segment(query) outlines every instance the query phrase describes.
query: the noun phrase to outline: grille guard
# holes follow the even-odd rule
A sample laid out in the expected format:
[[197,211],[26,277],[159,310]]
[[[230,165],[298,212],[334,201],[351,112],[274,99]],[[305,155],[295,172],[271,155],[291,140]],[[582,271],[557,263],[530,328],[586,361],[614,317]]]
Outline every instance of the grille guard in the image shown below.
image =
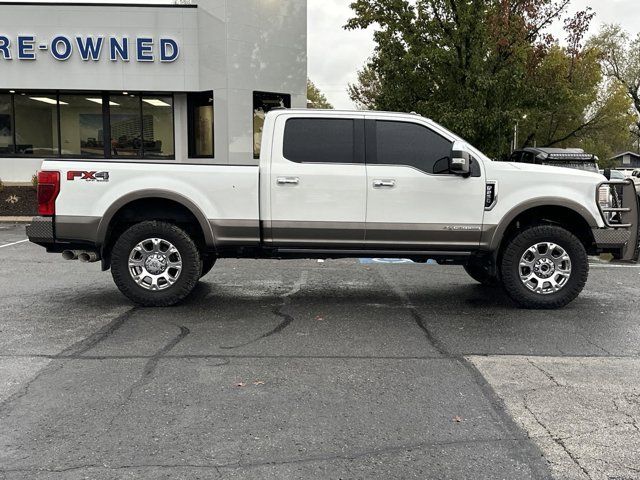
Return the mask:
[[[596,203],[606,228],[611,229],[627,229],[631,232],[629,240],[623,249],[621,259],[627,261],[638,262],[640,255],[640,195],[636,190],[634,182],[630,179],[622,181],[609,181],[601,182],[596,190]],[[610,207],[603,207],[599,201],[599,191],[602,186],[608,186],[614,199],[614,206]],[[609,214],[618,213],[618,220],[614,221]]]

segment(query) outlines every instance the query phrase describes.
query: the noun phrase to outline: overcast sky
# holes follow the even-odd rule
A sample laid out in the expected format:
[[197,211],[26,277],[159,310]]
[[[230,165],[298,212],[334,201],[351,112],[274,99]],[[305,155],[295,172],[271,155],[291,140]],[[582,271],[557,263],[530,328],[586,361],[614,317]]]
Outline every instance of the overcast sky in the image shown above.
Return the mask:
[[[324,93],[336,108],[354,108],[347,94],[347,84],[355,82],[358,70],[362,67],[373,52],[372,30],[366,31],[346,31],[342,28],[350,17],[352,12],[349,6],[352,0],[308,0],[308,75]],[[572,12],[589,6],[597,13],[590,32],[595,33],[603,23],[618,23],[634,35],[640,31],[640,0],[572,0]],[[135,3],[173,3],[173,0],[84,0],[93,1]],[[556,28],[553,33],[561,34]],[[56,2],[58,0],[44,0]]]
[[[336,108],[352,108],[353,106],[346,91],[347,85],[355,81],[357,72],[372,53],[374,47],[371,31],[346,31],[342,28],[351,14],[349,7],[351,0],[308,0],[309,38],[309,76],[326,95]],[[572,11],[591,6],[596,13],[591,32],[595,34],[602,23],[620,23],[631,33],[636,34],[640,29],[640,0],[573,0]]]

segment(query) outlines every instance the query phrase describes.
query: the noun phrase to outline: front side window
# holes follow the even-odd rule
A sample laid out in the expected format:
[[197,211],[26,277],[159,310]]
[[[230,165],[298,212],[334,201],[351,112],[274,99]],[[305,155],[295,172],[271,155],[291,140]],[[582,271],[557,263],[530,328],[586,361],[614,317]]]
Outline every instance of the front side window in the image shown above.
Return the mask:
[[57,96],[53,94],[36,93],[38,94],[22,94],[14,96],[16,153],[20,155],[43,157],[57,156],[59,154],[58,139]]
[[254,158],[258,159],[260,155],[262,136],[265,118],[267,113],[275,108],[291,108],[291,95],[266,92],[254,92],[253,97],[253,130],[254,152]]
[[188,103],[188,127],[189,149],[189,157],[194,158],[214,158],[214,99],[212,90],[207,92],[189,93],[187,101]]
[[285,158],[293,162],[304,163],[355,163],[355,121],[351,119],[294,118],[287,120],[285,127],[283,154]]
[[376,121],[377,157],[376,163],[388,165],[402,165],[414,167],[428,174],[439,174],[448,173],[448,161],[453,145],[450,141],[424,126],[414,123],[390,121]]
[[0,155],[14,154],[13,145],[13,118],[12,97],[8,94],[0,94]]
[[171,96],[142,96],[143,149],[145,158],[170,158],[174,156],[174,132],[173,109],[173,100]]
[[60,118],[61,152],[62,156],[77,156],[99,158],[104,156],[104,135],[102,95],[80,94],[78,95],[60,95]]

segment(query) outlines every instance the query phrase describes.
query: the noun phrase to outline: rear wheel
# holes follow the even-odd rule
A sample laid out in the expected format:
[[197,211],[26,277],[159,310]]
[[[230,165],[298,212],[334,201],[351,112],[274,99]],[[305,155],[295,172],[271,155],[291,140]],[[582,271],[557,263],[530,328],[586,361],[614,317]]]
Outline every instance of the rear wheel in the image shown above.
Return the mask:
[[190,294],[201,276],[202,260],[197,246],[185,231],[173,224],[157,221],[147,221],[132,226],[120,236],[113,247],[111,264],[112,276],[120,291],[135,303],[145,306],[169,306],[180,302]]
[[587,281],[589,268],[587,253],[582,243],[570,232],[560,227],[544,225],[530,228],[516,235],[507,245],[502,257],[501,266],[501,276],[503,284],[510,297],[522,307],[536,309],[552,309],[564,307],[576,298],[582,291]]

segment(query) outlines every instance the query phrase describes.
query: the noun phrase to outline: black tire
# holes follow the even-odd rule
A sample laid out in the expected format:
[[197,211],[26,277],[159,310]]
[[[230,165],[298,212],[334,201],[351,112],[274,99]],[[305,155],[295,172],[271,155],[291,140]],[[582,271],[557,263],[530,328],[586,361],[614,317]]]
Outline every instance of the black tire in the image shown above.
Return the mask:
[[[192,291],[200,278],[202,266],[202,262],[199,250],[193,241],[185,231],[173,224],[157,221],[146,221],[132,226],[119,237],[112,250],[111,269],[114,281],[121,292],[136,304],[152,307],[164,307],[174,305],[186,298]],[[151,238],[157,238],[169,242],[177,249],[182,261],[182,268],[174,284],[164,289],[154,291],[144,288],[136,283],[129,271],[129,256],[134,248],[141,242]]]
[[208,274],[216,263],[216,257],[211,255],[212,256],[204,256],[202,260],[202,271],[200,277],[201,278]]
[[[564,307],[575,299],[582,291],[587,281],[589,270],[588,258],[584,245],[570,232],[560,227],[547,225],[543,225],[530,228],[520,233],[510,240],[503,253],[501,263],[501,277],[504,288],[510,297],[523,308],[536,309],[556,309]],[[559,291],[547,294],[537,293],[529,289],[520,278],[520,260],[527,250],[533,246],[544,242],[553,243],[561,247],[569,256],[571,263],[571,274]]]
[[499,286],[500,282],[497,276],[491,275],[486,267],[486,266],[475,264],[469,264],[464,266],[465,270],[470,277],[476,281],[486,286]]

